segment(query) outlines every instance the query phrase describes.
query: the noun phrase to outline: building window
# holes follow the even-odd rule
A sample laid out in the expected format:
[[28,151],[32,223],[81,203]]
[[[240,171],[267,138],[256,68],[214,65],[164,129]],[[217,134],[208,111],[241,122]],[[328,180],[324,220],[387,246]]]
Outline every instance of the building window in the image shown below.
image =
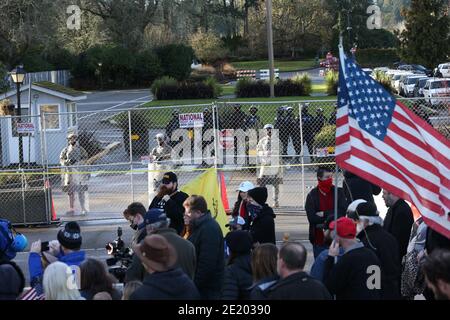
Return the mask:
[[67,124],[69,128],[77,126],[77,122],[76,105],[75,103],[67,103]]
[[60,129],[59,109],[59,105],[40,105],[41,124],[44,130],[56,130]]

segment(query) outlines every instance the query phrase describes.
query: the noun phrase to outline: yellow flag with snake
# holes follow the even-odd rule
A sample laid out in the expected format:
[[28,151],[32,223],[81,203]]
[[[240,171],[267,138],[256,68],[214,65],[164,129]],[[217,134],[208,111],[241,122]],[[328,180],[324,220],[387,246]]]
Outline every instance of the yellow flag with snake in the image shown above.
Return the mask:
[[207,170],[203,173],[192,180],[179,189],[189,195],[200,195],[204,197],[208,205],[208,209],[211,213],[212,217],[218,222],[221,227],[222,231],[224,235],[228,232],[228,228],[224,226],[228,223],[228,220],[222,201],[218,180],[217,171],[215,168],[212,168]]

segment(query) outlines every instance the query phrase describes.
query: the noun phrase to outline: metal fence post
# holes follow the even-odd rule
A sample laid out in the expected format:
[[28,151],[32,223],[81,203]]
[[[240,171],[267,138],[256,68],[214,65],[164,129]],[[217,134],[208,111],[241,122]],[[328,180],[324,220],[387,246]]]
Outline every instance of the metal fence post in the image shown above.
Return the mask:
[[301,152],[300,156],[301,160],[301,186],[302,184],[301,191],[301,200],[302,202],[300,206],[304,206],[305,200],[305,180],[304,159],[304,146],[303,133],[302,108],[302,104],[300,103],[298,104],[299,110],[299,124],[300,134]]
[[[217,172],[218,164],[218,157],[219,147],[218,138],[219,140],[218,127],[216,121],[218,121],[218,109],[215,103],[214,101],[212,104],[213,123],[214,137],[214,146],[215,150],[214,155],[214,166]],[[217,115],[216,113],[217,111]]]
[[129,143],[130,163],[130,177],[131,189],[131,193],[132,201],[134,201],[134,186],[133,167],[133,159],[132,140],[132,133],[131,129],[132,125],[131,116],[131,110],[128,111],[129,132]]

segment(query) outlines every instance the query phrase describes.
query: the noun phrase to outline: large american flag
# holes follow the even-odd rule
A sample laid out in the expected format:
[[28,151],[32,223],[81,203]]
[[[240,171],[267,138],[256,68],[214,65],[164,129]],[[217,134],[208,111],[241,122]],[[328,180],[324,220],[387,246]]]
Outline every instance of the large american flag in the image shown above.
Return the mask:
[[417,208],[428,225],[450,239],[450,142],[431,126],[390,95],[381,85],[370,77],[350,58],[345,55],[340,47],[340,68],[338,92],[338,105],[336,125],[336,162],[340,167],[350,171],[402,198],[413,203]]

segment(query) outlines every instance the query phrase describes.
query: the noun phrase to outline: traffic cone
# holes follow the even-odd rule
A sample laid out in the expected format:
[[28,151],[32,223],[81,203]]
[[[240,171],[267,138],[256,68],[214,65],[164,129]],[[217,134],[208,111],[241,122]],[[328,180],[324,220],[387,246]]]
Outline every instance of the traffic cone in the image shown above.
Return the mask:
[[58,219],[56,213],[56,211],[54,207],[54,203],[52,195],[52,191],[50,183],[51,182],[47,179],[45,182],[45,189],[46,187],[49,191],[50,198],[51,202],[51,221],[57,221]]
[[228,214],[230,210],[229,208],[229,204],[228,199],[227,192],[224,175],[223,172],[221,172],[219,173],[220,177],[220,186],[222,202],[226,213]]

